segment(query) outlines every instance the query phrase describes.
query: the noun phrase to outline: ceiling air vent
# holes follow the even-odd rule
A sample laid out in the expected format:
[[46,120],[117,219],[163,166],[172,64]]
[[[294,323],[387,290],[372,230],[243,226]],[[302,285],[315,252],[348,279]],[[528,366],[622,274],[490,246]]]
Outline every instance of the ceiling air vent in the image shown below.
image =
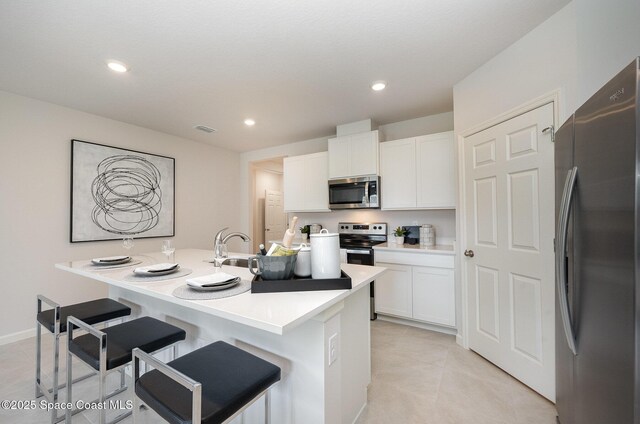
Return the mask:
[[203,125],[197,125],[193,127],[194,129],[202,131],[208,133],[213,133],[218,131],[219,130]]

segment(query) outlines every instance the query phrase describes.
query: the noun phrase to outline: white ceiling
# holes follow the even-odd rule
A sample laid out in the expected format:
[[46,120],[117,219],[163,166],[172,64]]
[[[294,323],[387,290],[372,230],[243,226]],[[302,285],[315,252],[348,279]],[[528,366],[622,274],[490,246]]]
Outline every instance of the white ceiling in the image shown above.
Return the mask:
[[[250,150],[334,134],[336,125],[368,118],[383,124],[452,110],[452,86],[564,6],[568,0],[270,0],[218,0],[214,1],[140,0],[9,0],[0,2],[0,89],[238,151]],[[132,68],[128,74],[115,74],[104,65],[109,58],[126,62]],[[374,93],[369,87],[372,80],[387,80],[387,90]],[[191,128],[198,123],[217,128],[220,132],[208,135]],[[258,122],[252,129],[242,123],[247,116]]]

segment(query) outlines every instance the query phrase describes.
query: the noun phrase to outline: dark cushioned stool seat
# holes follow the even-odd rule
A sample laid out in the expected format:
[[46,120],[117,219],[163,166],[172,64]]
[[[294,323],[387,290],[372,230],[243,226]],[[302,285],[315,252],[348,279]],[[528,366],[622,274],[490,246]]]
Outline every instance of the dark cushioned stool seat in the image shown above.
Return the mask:
[[[60,308],[60,333],[66,332],[67,320],[67,316],[73,316],[91,325],[130,315],[132,310],[128,307],[112,299],[105,298],[95,300],[66,306]],[[37,314],[37,320],[51,332],[53,333],[55,328],[54,310],[50,309]]]
[[[280,380],[281,372],[280,368],[245,351],[221,341],[217,341],[168,363],[169,366],[202,384],[202,423],[221,423],[273,384]],[[135,384],[135,392],[139,398],[166,420],[171,423],[191,423],[192,398],[189,390],[158,371],[154,370],[142,375]]]
[[[132,358],[132,350],[137,347],[148,353],[161,349],[186,338],[186,332],[175,326],[151,317],[142,317],[101,330],[107,334],[107,370],[112,369],[130,362]],[[94,335],[86,334],[70,340],[69,351],[94,368],[99,371],[99,341]]]

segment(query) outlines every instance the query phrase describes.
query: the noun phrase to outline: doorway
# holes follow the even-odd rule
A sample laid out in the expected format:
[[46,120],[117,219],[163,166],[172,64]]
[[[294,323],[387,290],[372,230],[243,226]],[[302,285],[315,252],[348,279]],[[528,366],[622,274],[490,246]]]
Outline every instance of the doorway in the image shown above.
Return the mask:
[[555,399],[554,310],[555,293],[553,259],[554,216],[553,141],[548,129],[554,126],[554,102],[549,102],[478,131],[463,136],[461,152],[463,206],[462,215],[464,230],[462,234],[464,256],[461,264],[466,292],[466,334],[470,348],[552,401]]
[[287,221],[287,216],[283,211],[282,203],[283,181],[283,157],[278,157],[251,163],[252,196],[251,201],[253,230],[251,235],[252,241],[252,252],[257,252],[261,243],[267,244],[269,240],[281,238]]

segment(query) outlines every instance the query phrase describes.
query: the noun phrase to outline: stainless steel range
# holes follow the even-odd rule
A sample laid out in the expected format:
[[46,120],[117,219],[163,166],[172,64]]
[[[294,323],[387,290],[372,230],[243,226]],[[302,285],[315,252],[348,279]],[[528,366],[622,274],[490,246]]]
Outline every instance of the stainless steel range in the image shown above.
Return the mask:
[[[387,242],[387,223],[338,223],[338,229],[342,258],[346,257],[346,263],[373,266],[375,263],[373,246]],[[370,285],[370,319],[374,320],[378,317],[375,313],[374,281]]]

